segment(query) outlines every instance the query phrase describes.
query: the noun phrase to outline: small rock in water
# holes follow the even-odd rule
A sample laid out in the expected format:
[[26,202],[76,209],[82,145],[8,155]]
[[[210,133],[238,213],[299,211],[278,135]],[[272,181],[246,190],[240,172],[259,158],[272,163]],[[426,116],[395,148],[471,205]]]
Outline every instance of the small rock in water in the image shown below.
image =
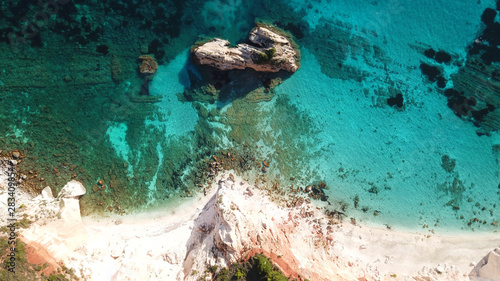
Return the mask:
[[16,151],[12,153],[12,157],[16,159],[18,159],[20,157],[20,153]]

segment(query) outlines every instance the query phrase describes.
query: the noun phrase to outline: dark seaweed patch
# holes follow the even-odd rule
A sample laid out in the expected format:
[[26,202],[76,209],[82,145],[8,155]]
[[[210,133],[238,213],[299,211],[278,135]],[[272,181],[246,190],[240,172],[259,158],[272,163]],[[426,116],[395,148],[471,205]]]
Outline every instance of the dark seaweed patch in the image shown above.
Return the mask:
[[0,42],[10,43],[9,42],[9,40],[8,35],[9,33],[14,32],[14,29],[10,27],[7,28],[1,29],[0,30]]
[[308,26],[304,26],[304,24],[298,23],[290,23],[284,24],[280,22],[276,21],[273,24],[283,29],[292,33],[297,39],[301,39],[304,38],[306,30],[308,30]]
[[109,47],[105,45],[99,45],[96,47],[96,51],[99,53],[104,54],[102,55],[107,55],[109,51]]
[[486,9],[485,9],[481,17],[481,21],[487,25],[488,26],[494,23],[494,19],[495,19],[497,13],[494,9],[488,8]]
[[31,37],[30,43],[31,47],[39,47],[39,48],[43,47],[43,44],[42,39],[40,35],[40,33],[36,33],[36,34],[32,39]]
[[489,42],[490,46],[496,46],[500,45],[500,23],[494,22],[496,23],[491,24],[487,26],[483,33],[482,38],[487,41]]
[[142,25],[141,24],[140,29],[149,29],[151,28],[153,24],[152,21],[151,21],[147,19],[146,19]]
[[492,62],[500,62],[500,49],[496,47],[486,47],[485,51],[482,55],[481,53],[481,58],[486,65],[491,65]]
[[435,61],[439,63],[449,63],[451,60],[451,55],[443,51],[440,51],[435,54]]
[[387,99],[387,104],[390,106],[397,106],[398,108],[402,108],[403,106],[404,99],[402,94],[400,93],[399,93],[394,97],[392,97]]
[[429,58],[433,59],[436,53],[435,50],[434,51],[431,47],[430,49],[428,49],[424,51],[424,55]]
[[445,88],[446,86],[446,81],[444,77],[440,76],[439,75],[436,79],[437,83],[437,86],[440,88]]
[[470,107],[468,104],[468,100],[465,96],[458,94],[460,95],[453,95],[448,98],[448,107],[453,110],[456,115],[460,117],[462,116],[466,116],[469,111]]
[[427,77],[429,81],[434,82],[435,82],[437,78],[441,73],[441,72],[437,67],[429,65],[425,63],[420,64],[420,68],[423,74]]
[[483,109],[475,111],[472,111],[472,116],[475,120],[480,122],[483,121],[484,121],[485,116],[489,113],[495,110],[495,108],[493,105],[489,104],[487,104],[487,107]]

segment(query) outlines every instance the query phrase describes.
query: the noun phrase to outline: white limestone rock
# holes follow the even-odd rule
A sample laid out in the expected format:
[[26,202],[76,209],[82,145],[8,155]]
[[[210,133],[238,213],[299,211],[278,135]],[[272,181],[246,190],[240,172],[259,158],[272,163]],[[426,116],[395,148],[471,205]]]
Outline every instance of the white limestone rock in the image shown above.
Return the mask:
[[489,253],[477,264],[469,275],[471,281],[500,281],[500,248],[496,248]]
[[62,189],[59,194],[58,197],[69,198],[77,198],[80,196],[84,195],[86,192],[86,190],[82,183],[76,180],[72,180],[66,184]]
[[243,43],[231,48],[229,46],[230,42],[223,39],[216,38],[192,50],[193,57],[197,63],[204,65],[208,65],[221,70],[227,70],[251,68],[257,71],[266,72],[276,72],[283,70],[290,72],[294,72],[300,67],[298,62],[299,54],[293,43],[287,38],[274,32],[267,28],[259,26],[250,31],[249,40],[253,45]]
[[43,199],[54,199],[54,198],[51,188],[48,186],[47,186],[42,190],[41,194]]

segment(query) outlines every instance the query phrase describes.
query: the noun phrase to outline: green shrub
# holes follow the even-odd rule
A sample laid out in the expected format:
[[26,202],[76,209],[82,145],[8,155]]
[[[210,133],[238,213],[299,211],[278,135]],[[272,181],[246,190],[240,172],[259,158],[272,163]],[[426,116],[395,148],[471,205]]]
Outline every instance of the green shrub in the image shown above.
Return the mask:
[[47,281],[65,281],[69,280],[62,274],[60,274],[54,275],[56,274],[52,274],[48,277]]
[[249,259],[247,262],[237,263],[232,264],[229,268],[223,268],[215,275],[216,269],[214,266],[208,268],[207,271],[214,273],[213,280],[218,281],[236,281],[251,280],[274,281],[288,281],[289,279],[281,273],[278,269],[274,267],[272,261],[262,254],[258,254]]
[[271,60],[274,56],[276,52],[276,49],[275,48],[271,48],[267,50],[266,49],[266,53],[268,60]]
[[26,218],[21,219],[23,220],[18,221],[18,226],[21,228],[29,228],[30,226],[33,222]]
[[277,270],[273,270],[268,274],[267,279],[269,281],[288,281],[288,278],[284,276],[281,272]]
[[233,278],[233,280],[239,281],[242,280],[246,280],[246,271],[243,270],[245,269],[238,269],[234,275]]
[[256,52],[254,53],[256,57],[255,56],[254,62],[257,64],[263,64],[268,62],[269,60],[268,55],[266,53],[260,52]]
[[260,276],[263,277],[267,276],[272,270],[272,265],[271,261],[266,258],[266,257],[262,255],[258,255],[260,256],[257,256],[256,265],[257,271]]

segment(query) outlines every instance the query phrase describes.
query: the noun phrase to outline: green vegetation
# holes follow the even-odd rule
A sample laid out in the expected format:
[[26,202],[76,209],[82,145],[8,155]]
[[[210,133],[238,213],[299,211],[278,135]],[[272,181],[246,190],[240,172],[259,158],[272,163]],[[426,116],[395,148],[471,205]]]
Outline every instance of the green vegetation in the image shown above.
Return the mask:
[[[47,277],[41,271],[49,266],[46,264],[41,265],[39,264],[32,264],[28,262],[26,248],[26,244],[19,239],[17,239],[15,245],[9,245],[6,237],[0,237],[0,280],[19,281],[31,280],[38,281],[36,280],[45,281],[64,281],[75,280],[77,279],[72,269],[69,269],[63,266],[56,272]],[[9,272],[10,265],[9,260],[7,255],[11,253],[10,247],[16,247],[15,258],[15,273]]]
[[251,258],[246,262],[233,264],[228,268],[222,268],[219,272],[215,273],[217,270],[217,266],[212,266],[207,269],[207,271],[214,273],[214,277],[213,280],[218,281],[244,281],[249,280],[284,281],[290,280],[285,276],[273,265],[272,261],[262,254],[257,254]]
[[17,222],[19,223],[17,223],[20,228],[29,228],[29,226],[34,222],[32,221],[31,221],[25,217],[21,220]]
[[271,60],[274,56],[276,52],[276,49],[275,48],[271,48],[267,50],[266,49],[266,54],[269,60]]
[[273,268],[272,263],[271,261],[264,256],[262,255],[258,255],[257,257],[256,255],[256,260],[254,266],[257,270],[257,272],[260,276],[264,276],[271,272]]
[[70,280],[68,279],[62,274],[52,274],[45,280],[48,281],[63,281]]
[[276,50],[275,48],[271,48],[266,50],[264,51],[266,52],[255,52],[256,58],[254,58],[254,62],[257,64],[262,64],[269,63],[272,59],[274,56],[276,52]]
[[233,278],[237,280],[246,280],[246,272],[244,270],[240,269],[238,269],[234,275]]
[[266,53],[262,52],[255,52],[256,58],[254,58],[254,62],[257,64],[264,64],[270,61]]

